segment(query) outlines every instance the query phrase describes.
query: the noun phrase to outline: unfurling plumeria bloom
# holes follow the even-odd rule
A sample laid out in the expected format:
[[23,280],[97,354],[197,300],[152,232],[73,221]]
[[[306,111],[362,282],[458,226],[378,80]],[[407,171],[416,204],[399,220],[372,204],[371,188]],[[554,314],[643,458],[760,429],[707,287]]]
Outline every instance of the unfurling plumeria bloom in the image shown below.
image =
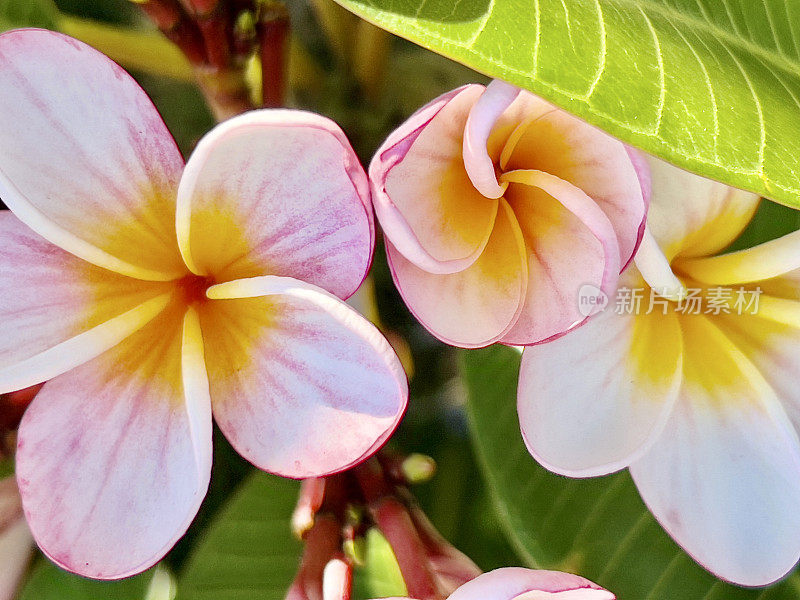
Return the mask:
[[51,31],[23,30],[0,35],[0,196],[13,212],[0,212],[0,393],[48,380],[26,412],[19,429],[16,471],[27,519],[39,546],[60,566],[94,578],[117,578],[141,571],[161,558],[188,528],[207,490],[212,460],[212,413],[222,432],[243,456],[264,470],[293,477],[329,474],[359,463],[385,442],[406,409],[407,383],[396,356],[375,328],[341,301],[357,289],[370,264],[373,236],[367,179],[342,131],[326,118],[295,111],[257,111],[226,122],[208,133],[186,164],[150,100],[129,75],[103,55],[76,41]]
[[[563,572],[536,570],[513,567],[509,567],[487,572],[464,584],[449,596],[447,600],[615,600],[614,594],[581,577]],[[413,600],[396,598],[387,600]]]
[[[661,524],[697,561],[722,578],[745,585],[766,585],[787,573],[800,557],[800,385],[800,231],[741,252],[719,254],[746,227],[757,205],[758,197],[690,174],[652,159],[652,198],[647,230],[633,267],[622,276],[617,301],[579,330],[549,344],[523,350],[518,406],[523,435],[532,454],[549,469],[570,476],[595,476],[628,467],[643,499]],[[640,305],[629,310],[622,298],[639,292]]]
[[418,111],[386,140],[373,159],[369,170],[376,213],[385,234],[388,259],[397,287],[411,311],[438,339],[462,347],[480,347],[495,342],[525,345],[552,339],[587,319],[573,300],[586,283],[609,293],[615,288],[619,272],[629,263],[644,230],[648,178],[644,159],[615,139],[529,93],[496,80],[487,87],[471,84],[443,95]]

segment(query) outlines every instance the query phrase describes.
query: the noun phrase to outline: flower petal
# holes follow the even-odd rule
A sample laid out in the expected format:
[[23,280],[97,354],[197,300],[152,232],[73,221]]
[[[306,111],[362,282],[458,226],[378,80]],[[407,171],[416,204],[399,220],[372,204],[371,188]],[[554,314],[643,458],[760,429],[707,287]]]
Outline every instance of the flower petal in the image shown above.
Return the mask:
[[0,211],[0,321],[2,328],[0,339],[0,393],[21,389],[49,379],[93,358],[119,342],[151,319],[165,307],[171,291],[171,284],[136,280],[96,267],[49,243],[23,224],[10,211]]
[[[605,474],[625,467],[645,451],[660,433],[676,399],[681,378],[681,331],[674,313],[662,314],[658,308],[648,315],[617,314],[611,306],[581,327],[558,339],[543,345],[527,347],[523,352],[518,393],[518,410],[523,437],[530,452],[545,467],[560,474],[583,477]],[[623,283],[630,289],[640,288],[637,273],[626,273]]]
[[760,199],[757,195],[747,192],[692,174],[646,154],[651,174],[652,196],[647,223],[669,262],[678,256],[683,257],[709,256],[718,252],[730,244],[748,224],[756,210]]
[[800,231],[795,231],[781,237],[744,250],[715,256],[685,259],[676,263],[676,269],[698,281],[718,285],[731,285],[755,282],[780,276],[800,269]]
[[318,285],[343,298],[353,293],[361,283],[370,264],[374,237],[367,179],[348,141],[337,125],[326,118],[306,112],[289,110],[259,110],[236,117],[218,126],[203,138],[188,162],[178,193],[177,226],[180,247],[187,264],[195,273],[212,276],[219,282],[268,274],[294,277]]
[[682,323],[685,334],[684,382],[679,399],[662,435],[646,455],[632,465],[631,472],[645,502],[664,528],[699,562],[719,577],[744,585],[766,585],[785,575],[800,558],[800,443],[772,388],[746,356],[707,317],[686,317]]
[[595,202],[607,216],[615,231],[619,247],[619,264],[624,268],[630,261],[642,236],[647,208],[645,194],[649,180],[642,162],[637,157],[635,163],[628,148],[614,138],[562,110],[553,109],[548,103],[526,92],[528,109],[532,115],[509,142],[503,152],[505,160],[501,165],[504,170],[533,169],[543,171],[568,182],[581,190]]
[[263,470],[291,477],[302,478],[326,475],[349,468],[370,456],[385,443],[403,416],[407,401],[407,381],[397,356],[375,327],[350,307],[318,287],[289,278],[267,276],[234,281],[214,286],[207,291],[211,300],[201,312],[214,415],[221,430],[242,455]]
[[441,96],[415,114],[391,135],[376,154],[369,168],[376,213],[386,236],[400,253],[417,266],[433,273],[450,273],[462,270],[476,261],[489,238],[498,209],[498,200],[487,198],[474,188],[465,168],[462,156],[464,129],[471,108],[482,92],[484,86],[470,85]]
[[649,228],[645,227],[644,234],[634,260],[637,269],[652,291],[657,291],[658,295],[664,298],[678,302],[688,296],[688,291],[681,280],[674,274],[672,267]]
[[493,80],[470,110],[465,128],[463,142],[463,157],[465,168],[475,188],[488,198],[498,198],[502,196],[507,186],[498,182],[493,157],[489,155],[488,142],[495,124],[500,117],[519,95],[521,90],[500,80]]
[[[202,396],[202,380],[185,386],[186,378],[197,374],[197,348],[192,346],[191,323],[187,334],[182,334],[180,307],[173,306],[136,334],[102,356],[48,382],[34,399],[20,426],[17,454],[17,476],[28,522],[40,548],[58,565],[85,576],[104,579],[121,578],[140,572],[158,561],[186,531],[205,495],[209,481],[211,458],[211,420],[209,407]],[[182,373],[182,354],[188,355],[189,369]]]
[[[716,324],[742,351],[755,366],[776,393],[794,428],[800,435],[800,390],[797,385],[797,374],[800,370],[800,355],[797,351],[800,346],[800,303],[790,299],[776,299],[767,295],[760,297],[758,312],[754,315],[722,314],[715,318]],[[770,304],[774,302],[780,305],[784,314],[795,321],[794,326],[787,326],[786,319],[774,320]]]
[[592,582],[579,576],[563,572],[527,569],[516,567],[506,567],[487,572],[466,583],[449,596],[448,600],[568,600],[614,600],[615,596]]
[[563,333],[585,320],[586,314],[579,310],[578,295],[582,287],[588,284],[608,294],[615,290],[619,275],[619,249],[615,232],[608,218],[592,199],[573,185],[550,174],[532,170],[518,170],[503,174],[500,181],[511,183],[505,195],[520,224],[528,251],[529,280],[524,307],[515,325],[502,339],[503,343],[518,345],[537,343]]
[[387,239],[386,244],[388,261],[397,287],[406,304],[418,320],[434,335],[448,344],[463,347],[482,347],[501,339],[515,323],[521,311],[526,292],[528,267],[526,263],[527,252],[519,224],[507,202],[502,198],[495,227],[485,249],[476,262],[466,269],[452,274],[435,274],[422,270],[409,261]]
[[148,96],[126,72],[101,53],[67,36],[45,30],[15,30],[0,35],[0,145],[0,196],[21,220],[50,242],[90,262],[141,279],[166,280],[178,277],[186,271],[178,255],[173,222],[175,193],[183,165],[181,154]]

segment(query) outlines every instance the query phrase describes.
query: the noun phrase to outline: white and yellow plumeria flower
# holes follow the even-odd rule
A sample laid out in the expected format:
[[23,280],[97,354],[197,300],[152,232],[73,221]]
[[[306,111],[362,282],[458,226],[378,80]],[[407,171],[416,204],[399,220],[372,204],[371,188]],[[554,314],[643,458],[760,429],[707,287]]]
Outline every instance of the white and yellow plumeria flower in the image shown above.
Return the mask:
[[[666,530],[699,562],[722,578],[745,585],[765,585],[788,573],[800,556],[800,386],[797,382],[800,366],[800,232],[739,252],[719,254],[746,226],[757,207],[758,197],[693,175],[652,159],[652,198],[647,230],[633,267],[623,275],[617,295],[601,313],[583,327],[552,343],[524,349],[519,386],[518,409],[524,438],[532,454],[549,469],[570,476],[595,476],[628,467],[646,504]],[[638,294],[640,306],[622,307],[621,298]]]
[[292,477],[317,476],[343,470],[369,456],[387,440],[405,410],[408,385],[398,360],[377,329],[340,300],[356,291],[370,264],[374,236],[366,176],[342,131],[328,119],[297,111],[258,111],[230,120],[208,133],[186,165],[157,111],[133,79],[109,59],[75,40],[44,30],[19,30],[0,35],[0,198],[12,209],[0,215],[0,393],[48,380],[24,415],[19,432],[16,473],[27,519],[38,545],[59,565],[87,576],[118,579],[156,563],[187,530],[208,488],[212,456],[212,413],[222,432],[243,456],[264,470]]

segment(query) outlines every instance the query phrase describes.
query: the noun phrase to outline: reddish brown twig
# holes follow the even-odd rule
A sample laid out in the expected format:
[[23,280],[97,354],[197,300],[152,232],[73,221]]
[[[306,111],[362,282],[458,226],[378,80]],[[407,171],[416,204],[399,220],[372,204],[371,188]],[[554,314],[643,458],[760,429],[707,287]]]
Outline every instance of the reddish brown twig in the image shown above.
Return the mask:
[[205,64],[207,58],[202,35],[197,25],[176,0],[135,0],[137,4],[163,34],[179,48],[193,66],[199,66]]
[[13,449],[15,446],[16,430],[25,411],[41,388],[43,384],[38,384],[25,389],[4,394],[0,394],[0,457],[13,454]]
[[286,596],[286,600],[323,600],[323,582],[325,565],[340,554],[341,539],[339,521],[331,514],[321,514],[315,520],[314,525],[307,535],[305,547],[299,570]]
[[216,119],[220,121],[255,108],[247,81],[246,72],[248,59],[257,51],[262,63],[263,106],[275,107],[283,105],[285,94],[285,77],[289,28],[288,12],[282,2],[275,0],[165,0],[134,0],[160,30],[181,49],[193,67],[198,84]]
[[256,26],[262,70],[262,106],[267,107],[276,107],[283,106],[285,102],[286,70],[287,66],[289,33],[290,29],[289,15],[285,5],[281,2],[270,1],[262,4],[259,9]]
[[[480,571],[471,560],[447,542],[436,530],[416,503],[407,488],[408,478],[403,464],[407,459],[386,451],[344,473],[321,479],[313,479],[303,482],[293,520],[296,530],[305,531],[308,558],[304,555],[303,564],[287,600],[319,600],[316,596],[327,585],[328,595],[322,600],[348,600],[349,570],[360,561],[359,542],[371,527],[377,528],[387,540],[393,551],[410,596],[420,600],[443,600],[461,585],[479,575]],[[424,463],[426,473],[433,469],[432,459],[415,455],[415,461]],[[324,560],[329,566],[330,582],[323,582]],[[318,538],[323,535],[329,537],[324,544]],[[344,565],[335,562],[344,561]]]

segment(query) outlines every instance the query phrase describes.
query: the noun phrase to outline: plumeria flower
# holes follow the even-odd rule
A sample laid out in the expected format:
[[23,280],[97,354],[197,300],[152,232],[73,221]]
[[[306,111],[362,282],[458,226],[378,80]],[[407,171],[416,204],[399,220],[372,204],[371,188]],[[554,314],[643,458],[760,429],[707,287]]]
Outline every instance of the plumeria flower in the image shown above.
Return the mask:
[[[720,254],[751,220],[759,197],[693,175],[654,159],[651,163],[653,195],[646,234],[632,268],[623,275],[616,296],[604,312],[580,329],[549,344],[524,350],[520,375],[518,409],[524,438],[532,454],[546,467],[561,474],[578,477],[600,475],[628,466],[643,499],[660,523],[696,560],[723,579],[746,585],[765,585],[785,575],[800,558],[800,388],[797,384],[800,360],[800,231],[743,251]],[[634,293],[639,295],[640,306],[629,305]]]
[[164,555],[189,526],[208,488],[212,456],[212,413],[223,434],[242,455],[262,469],[293,478],[338,472],[366,458],[384,443],[400,419],[407,401],[407,382],[396,357],[377,329],[341,301],[357,289],[369,266],[373,239],[367,179],[341,129],[325,118],[297,111],[258,111],[227,121],[203,138],[186,165],[151,101],[128,74],[104,56],[67,36],[39,30],[21,30],[0,35],[0,196],[12,211],[0,213],[0,393],[48,380],[23,416],[19,431],[16,471],[25,512],[36,542],[53,561],[65,568],[95,578],[120,578],[147,568]]
[[[581,577],[563,572],[536,570],[513,567],[506,567],[485,573],[464,584],[449,596],[447,600],[615,600],[614,594]],[[396,598],[386,600],[412,600]]]
[[495,80],[488,86],[468,85],[443,95],[418,111],[390,135],[374,157],[369,170],[376,213],[385,234],[388,259],[396,285],[411,311],[438,339],[462,347],[481,347],[497,341],[521,345],[537,343],[562,334],[587,319],[574,301],[581,287],[588,284],[609,293],[615,288],[619,272],[629,263],[643,232],[646,207],[643,188],[649,184],[643,158],[617,140],[531,94]]

